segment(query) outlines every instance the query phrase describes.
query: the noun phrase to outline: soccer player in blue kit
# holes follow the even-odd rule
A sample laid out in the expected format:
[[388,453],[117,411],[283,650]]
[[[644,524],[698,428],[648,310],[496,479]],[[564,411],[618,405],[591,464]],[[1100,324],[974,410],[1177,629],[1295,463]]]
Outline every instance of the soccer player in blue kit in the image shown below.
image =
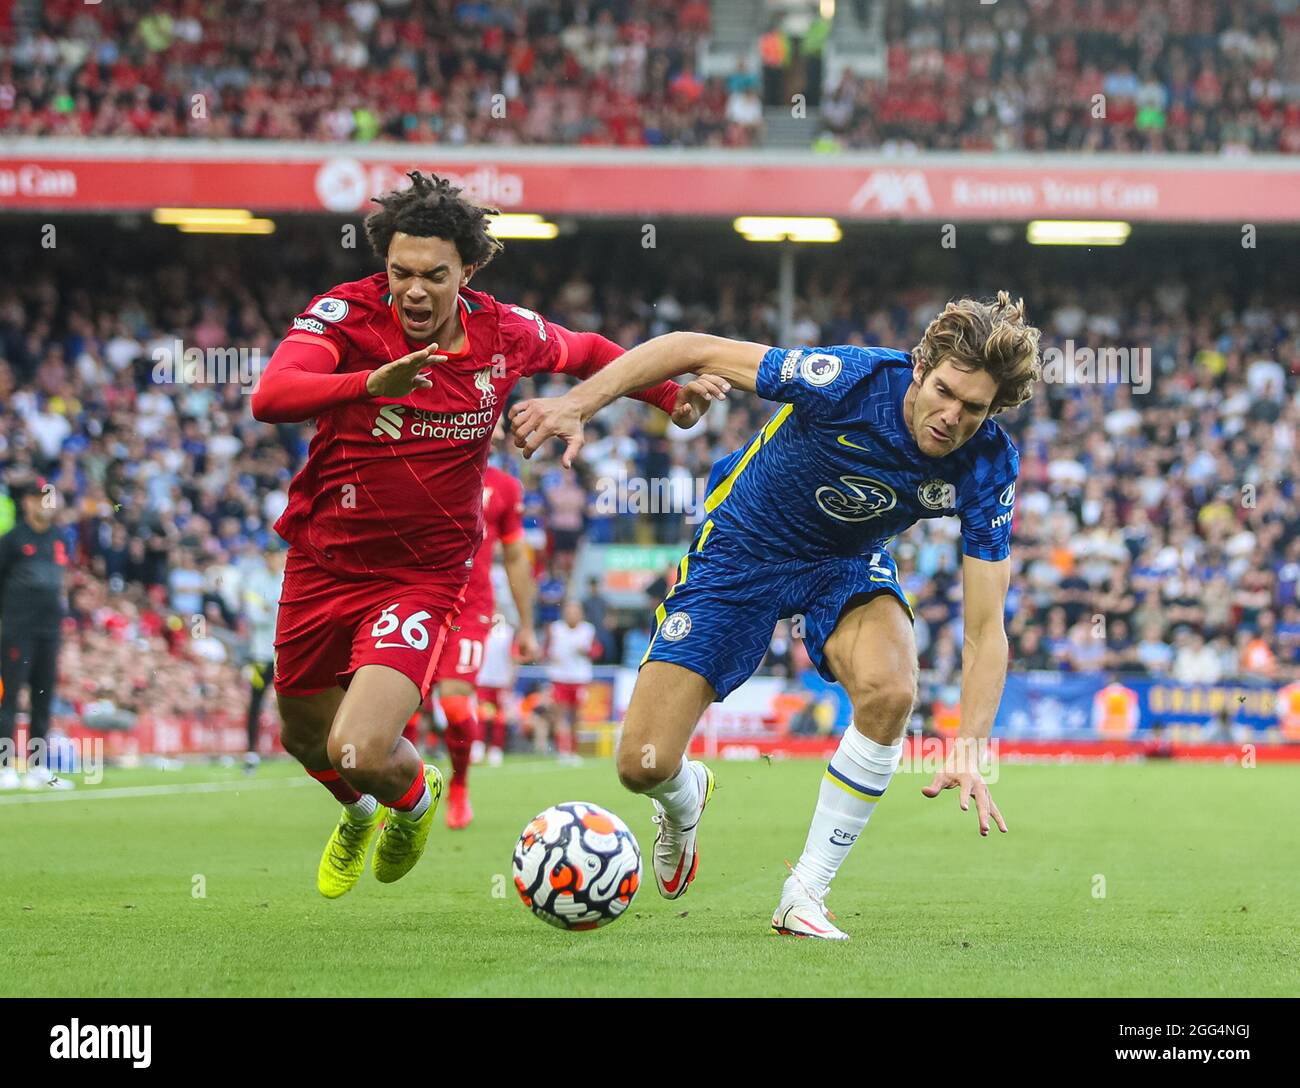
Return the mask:
[[1040,374],[1038,330],[1025,322],[1023,302],[1000,292],[994,302],[955,300],[933,319],[913,352],[851,346],[786,350],[696,333],[674,332],[645,342],[561,397],[520,402],[511,411],[516,440],[528,456],[550,437],[566,439],[566,468],[581,447],[584,421],[621,395],[685,373],[696,373],[721,398],[732,386],[781,404],[753,440],[713,466],[701,525],[664,602],[628,708],[618,755],[618,774],[626,788],[652,797],[659,829],[652,858],[657,885],[667,899],[683,895],[696,875],[698,823],[714,789],[712,770],[684,755],[703,710],[742,684],[762,662],[778,618],[803,616],[806,651],[822,676],[845,687],[855,714],[824,774],[804,850],[785,883],[771,926],[780,935],[846,940],[824,904],[829,885],[884,794],[901,758],[902,738],[916,699],[917,657],[910,612],[887,545],[920,518],[960,517],[962,538],[963,654],[960,740],[924,792],[928,798],[957,787],[962,811],[975,799],[980,834],[1007,829],[971,751],[991,730],[1006,675],[1009,649],[1003,624],[1018,457],[1015,445],[991,416],[1027,401]]

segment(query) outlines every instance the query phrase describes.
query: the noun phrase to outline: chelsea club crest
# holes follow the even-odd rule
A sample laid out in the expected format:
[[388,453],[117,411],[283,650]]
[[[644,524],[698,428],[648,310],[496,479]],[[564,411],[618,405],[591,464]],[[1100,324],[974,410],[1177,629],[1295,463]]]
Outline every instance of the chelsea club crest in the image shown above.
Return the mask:
[[917,497],[921,505],[931,510],[947,510],[955,507],[955,489],[953,485],[943,479],[929,479],[918,486]]

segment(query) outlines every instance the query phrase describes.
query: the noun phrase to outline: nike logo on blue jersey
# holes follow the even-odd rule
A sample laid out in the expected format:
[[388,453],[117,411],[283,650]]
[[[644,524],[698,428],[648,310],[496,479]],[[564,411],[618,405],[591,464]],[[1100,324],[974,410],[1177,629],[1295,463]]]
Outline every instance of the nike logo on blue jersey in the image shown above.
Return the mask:
[[840,434],[836,440],[842,445],[866,452],[872,452],[869,448],[857,444],[848,439],[846,435]]

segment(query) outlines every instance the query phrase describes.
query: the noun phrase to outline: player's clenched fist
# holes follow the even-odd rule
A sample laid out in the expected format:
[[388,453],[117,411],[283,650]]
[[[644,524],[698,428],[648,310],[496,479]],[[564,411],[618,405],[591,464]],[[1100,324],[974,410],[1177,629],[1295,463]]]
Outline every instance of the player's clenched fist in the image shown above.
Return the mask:
[[400,398],[407,396],[415,389],[431,389],[432,381],[419,372],[433,363],[445,361],[445,356],[433,354],[438,345],[434,343],[380,367],[371,372],[366,381],[367,392],[373,397]]
[[521,627],[516,634],[516,655],[519,663],[531,663],[537,661],[540,656],[538,641],[535,633],[531,628]]

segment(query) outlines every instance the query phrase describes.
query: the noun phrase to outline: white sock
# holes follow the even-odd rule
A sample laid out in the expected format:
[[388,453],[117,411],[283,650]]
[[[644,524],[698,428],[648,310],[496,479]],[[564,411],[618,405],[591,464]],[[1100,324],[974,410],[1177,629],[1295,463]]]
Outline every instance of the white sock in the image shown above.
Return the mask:
[[871,741],[850,724],[821,781],[818,799],[803,852],[793,872],[810,892],[824,892],[865,827],[875,807],[885,790],[901,759],[902,741],[888,747]]
[[432,802],[432,794],[426,779],[422,783],[423,788],[420,798],[410,810],[400,810],[396,809],[390,810],[395,817],[411,821],[417,821],[428,809]]
[[697,815],[701,800],[699,777],[692,768],[692,762],[684,757],[675,776],[646,792],[662,805],[668,818],[675,824],[682,826],[693,822]]
[[372,796],[364,793],[357,801],[343,806],[345,810],[354,821],[366,821],[373,817],[377,809],[377,800]]

